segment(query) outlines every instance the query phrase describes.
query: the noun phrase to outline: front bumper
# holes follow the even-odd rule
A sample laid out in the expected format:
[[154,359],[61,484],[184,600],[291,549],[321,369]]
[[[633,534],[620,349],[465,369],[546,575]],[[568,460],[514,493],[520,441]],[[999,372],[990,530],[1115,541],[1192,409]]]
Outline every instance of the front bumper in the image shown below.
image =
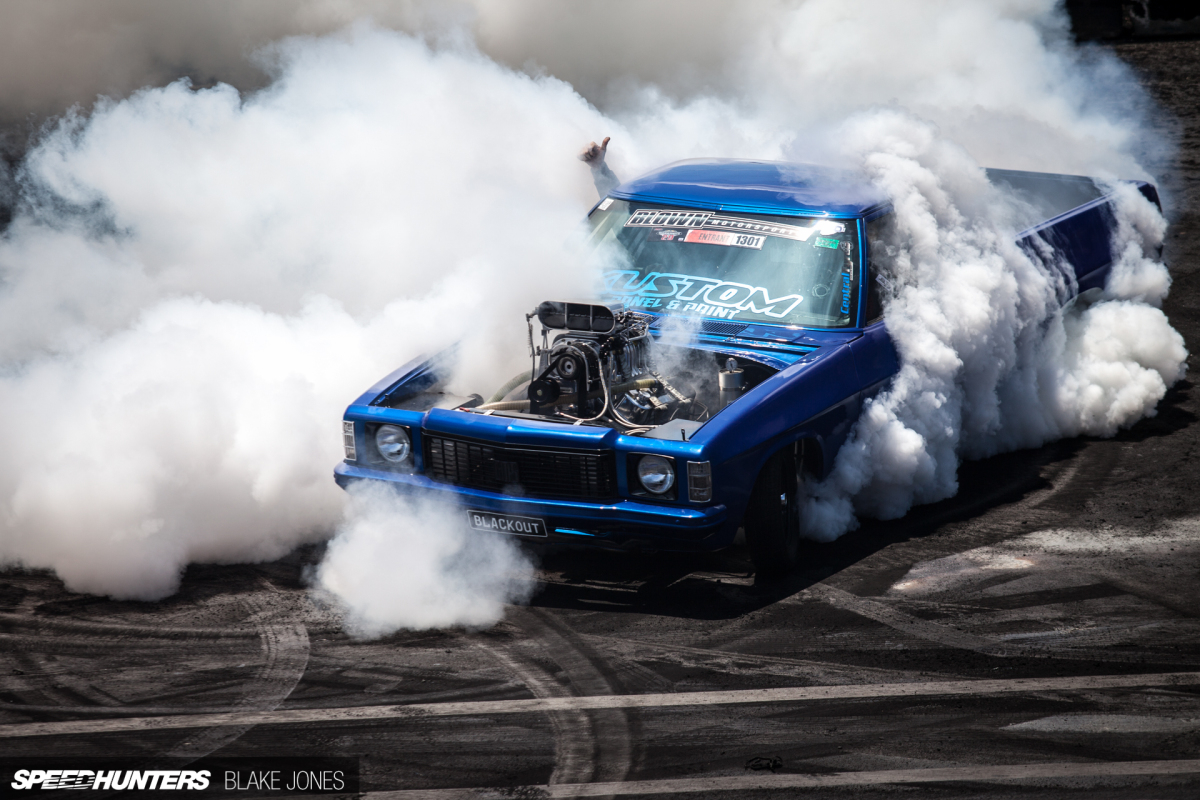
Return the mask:
[[334,469],[335,481],[344,488],[357,481],[378,481],[415,496],[440,499],[471,509],[545,520],[548,536],[517,536],[532,541],[589,545],[602,548],[707,551],[720,549],[732,543],[737,528],[731,529],[726,508],[723,504],[689,507],[650,503],[624,498],[605,503],[580,501],[525,498],[472,489],[434,481],[423,475],[400,473],[344,462]]

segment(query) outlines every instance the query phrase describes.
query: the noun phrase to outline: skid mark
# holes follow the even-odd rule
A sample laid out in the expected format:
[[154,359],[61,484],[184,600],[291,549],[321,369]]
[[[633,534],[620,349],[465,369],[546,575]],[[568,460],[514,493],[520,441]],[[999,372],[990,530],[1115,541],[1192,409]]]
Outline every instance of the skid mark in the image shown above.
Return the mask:
[[603,709],[664,708],[722,705],[791,703],[836,700],[949,696],[975,696],[1054,692],[1157,689],[1200,686],[1200,671],[1125,675],[1094,675],[1059,678],[1029,678],[791,687],[760,689],[628,695],[564,696],[515,700],[494,700],[397,705],[291,709],[275,711],[256,711],[11,724],[0,725],[0,738],[72,735],[94,735],[103,733],[225,726],[264,725],[291,725],[311,723],[364,723],[378,720],[599,710]]

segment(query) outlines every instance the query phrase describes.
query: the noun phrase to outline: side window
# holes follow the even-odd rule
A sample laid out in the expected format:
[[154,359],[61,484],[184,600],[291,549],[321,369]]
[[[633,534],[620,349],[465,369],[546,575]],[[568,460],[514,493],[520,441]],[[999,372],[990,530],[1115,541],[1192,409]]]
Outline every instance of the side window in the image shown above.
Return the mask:
[[867,223],[869,277],[866,316],[868,325],[878,321],[883,318],[883,299],[892,289],[895,278],[895,268],[896,258],[899,253],[898,234],[896,229],[894,212],[890,212]]

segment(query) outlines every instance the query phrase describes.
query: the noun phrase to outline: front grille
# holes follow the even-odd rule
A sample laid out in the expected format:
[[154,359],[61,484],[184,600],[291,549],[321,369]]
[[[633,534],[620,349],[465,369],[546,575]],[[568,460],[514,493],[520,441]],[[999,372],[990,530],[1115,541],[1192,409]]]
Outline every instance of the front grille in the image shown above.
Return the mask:
[[554,498],[608,499],[616,495],[615,459],[611,452],[574,451],[511,447],[469,440],[450,438],[423,433],[426,473],[434,480],[470,488],[529,497]]

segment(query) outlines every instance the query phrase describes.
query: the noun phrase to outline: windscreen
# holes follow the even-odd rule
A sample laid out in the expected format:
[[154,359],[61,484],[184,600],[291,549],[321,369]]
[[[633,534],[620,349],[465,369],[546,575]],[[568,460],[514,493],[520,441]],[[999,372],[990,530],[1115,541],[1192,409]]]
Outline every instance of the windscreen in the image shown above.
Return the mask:
[[590,215],[593,241],[607,261],[606,299],[664,314],[824,327],[853,326],[856,313],[858,246],[857,221],[809,217],[788,217],[688,209],[608,198]]

